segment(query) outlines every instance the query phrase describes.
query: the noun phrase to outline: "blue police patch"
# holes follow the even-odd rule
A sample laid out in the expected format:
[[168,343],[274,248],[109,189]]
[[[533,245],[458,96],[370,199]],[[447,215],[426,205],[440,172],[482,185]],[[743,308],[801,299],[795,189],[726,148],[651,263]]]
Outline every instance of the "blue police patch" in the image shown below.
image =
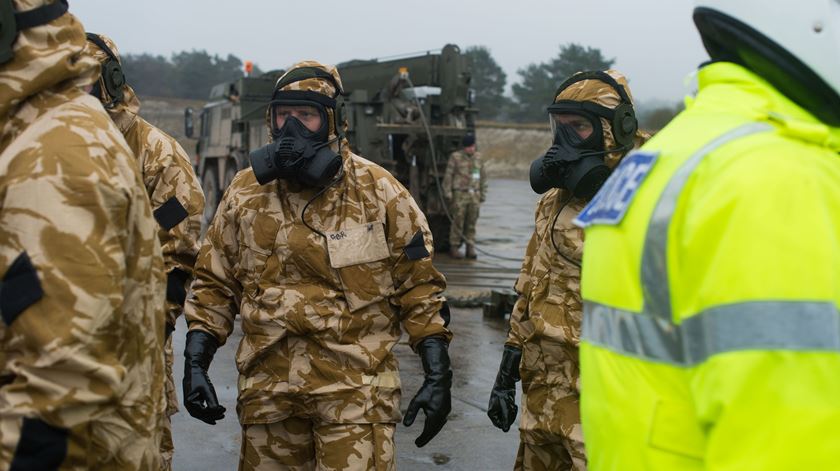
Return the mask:
[[640,151],[631,154],[624,158],[620,164],[607,180],[602,188],[572,223],[584,228],[597,224],[610,225],[616,225],[620,223],[642,182],[647,176],[654,165],[659,154],[657,153]]

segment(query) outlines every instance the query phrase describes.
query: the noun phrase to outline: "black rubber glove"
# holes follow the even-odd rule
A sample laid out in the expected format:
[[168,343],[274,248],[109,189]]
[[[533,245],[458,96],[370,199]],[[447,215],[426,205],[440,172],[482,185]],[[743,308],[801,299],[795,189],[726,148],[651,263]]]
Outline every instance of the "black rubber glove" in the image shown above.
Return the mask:
[[451,396],[452,374],[448,352],[448,344],[442,337],[431,337],[423,339],[418,346],[425,375],[425,381],[409,405],[403,421],[404,426],[412,426],[420,409],[424,411],[426,417],[422,433],[415,441],[416,447],[423,447],[440,432],[447,420],[447,416],[451,410]]
[[521,357],[521,348],[505,345],[502,360],[490,397],[488,409],[488,416],[496,427],[507,433],[516,418],[518,410],[516,403],[516,384],[520,379],[519,368]]
[[211,425],[215,425],[216,421],[224,418],[225,408],[219,404],[216,393],[207,373],[214,354],[218,347],[218,342],[213,335],[202,331],[194,331],[187,332],[185,352],[184,350],[185,363],[183,383],[184,405],[191,416]]

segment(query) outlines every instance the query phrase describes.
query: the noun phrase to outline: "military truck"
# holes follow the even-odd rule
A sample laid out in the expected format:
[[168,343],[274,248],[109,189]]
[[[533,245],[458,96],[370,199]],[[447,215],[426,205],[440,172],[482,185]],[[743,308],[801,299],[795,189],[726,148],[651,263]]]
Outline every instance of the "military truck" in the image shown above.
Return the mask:
[[[264,145],[268,140],[265,118],[266,107],[272,93],[277,74],[270,72],[258,77],[244,77],[234,82],[220,84],[213,87],[210,93],[209,101],[200,111],[198,122],[199,126],[196,147],[193,162],[201,182],[205,198],[204,224],[208,224],[214,215],[224,189],[228,187],[238,171],[249,166],[248,156],[250,151]],[[185,111],[185,134],[190,138],[195,134],[194,123],[194,111],[188,107]]]
[[[429,219],[438,250],[447,250],[449,223],[437,184],[443,177],[449,154],[458,149],[464,135],[473,131],[477,110],[473,106],[470,72],[466,58],[457,46],[449,44],[439,51],[383,59],[355,60],[338,64],[345,91],[342,97],[349,125],[347,136],[353,151],[391,171],[410,191]],[[205,220],[211,220],[222,193],[238,171],[249,166],[248,153],[268,142],[265,114],[276,80],[283,71],[274,71],[258,77],[247,77],[214,87],[209,101],[200,112],[198,140],[195,160],[206,198]],[[191,136],[193,111],[188,109],[186,113],[187,134]]]

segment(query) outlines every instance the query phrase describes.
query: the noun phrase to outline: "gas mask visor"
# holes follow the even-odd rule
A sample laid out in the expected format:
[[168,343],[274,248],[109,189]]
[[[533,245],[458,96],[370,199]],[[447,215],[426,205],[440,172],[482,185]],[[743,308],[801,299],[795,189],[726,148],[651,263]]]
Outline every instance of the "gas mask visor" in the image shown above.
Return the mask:
[[[282,137],[284,124],[288,121],[287,117],[295,117],[306,129],[306,137],[317,143],[322,143],[327,141],[329,134],[329,114],[327,108],[335,110],[336,104],[335,99],[310,91],[300,91],[296,90],[282,91],[276,91],[270,104],[271,134],[275,140]],[[320,119],[319,125],[314,124]]]
[[549,115],[549,122],[552,134],[556,139],[560,127],[566,127],[571,128],[579,138],[579,142],[569,143],[573,148],[599,151],[604,149],[604,136],[600,116],[584,108],[584,103],[571,101],[567,102],[561,101],[548,107]]

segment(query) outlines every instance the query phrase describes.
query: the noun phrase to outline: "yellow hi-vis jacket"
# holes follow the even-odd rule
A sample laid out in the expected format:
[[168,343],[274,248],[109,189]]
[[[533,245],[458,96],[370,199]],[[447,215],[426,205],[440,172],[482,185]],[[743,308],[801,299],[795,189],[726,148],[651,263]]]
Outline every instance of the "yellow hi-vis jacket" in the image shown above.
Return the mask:
[[714,63],[699,71],[699,94],[677,118],[637,153],[627,157],[577,220],[587,230],[581,286],[585,303],[581,348],[583,433],[591,470],[840,470],[840,177],[840,129],[824,125],[748,70],[730,63]]

